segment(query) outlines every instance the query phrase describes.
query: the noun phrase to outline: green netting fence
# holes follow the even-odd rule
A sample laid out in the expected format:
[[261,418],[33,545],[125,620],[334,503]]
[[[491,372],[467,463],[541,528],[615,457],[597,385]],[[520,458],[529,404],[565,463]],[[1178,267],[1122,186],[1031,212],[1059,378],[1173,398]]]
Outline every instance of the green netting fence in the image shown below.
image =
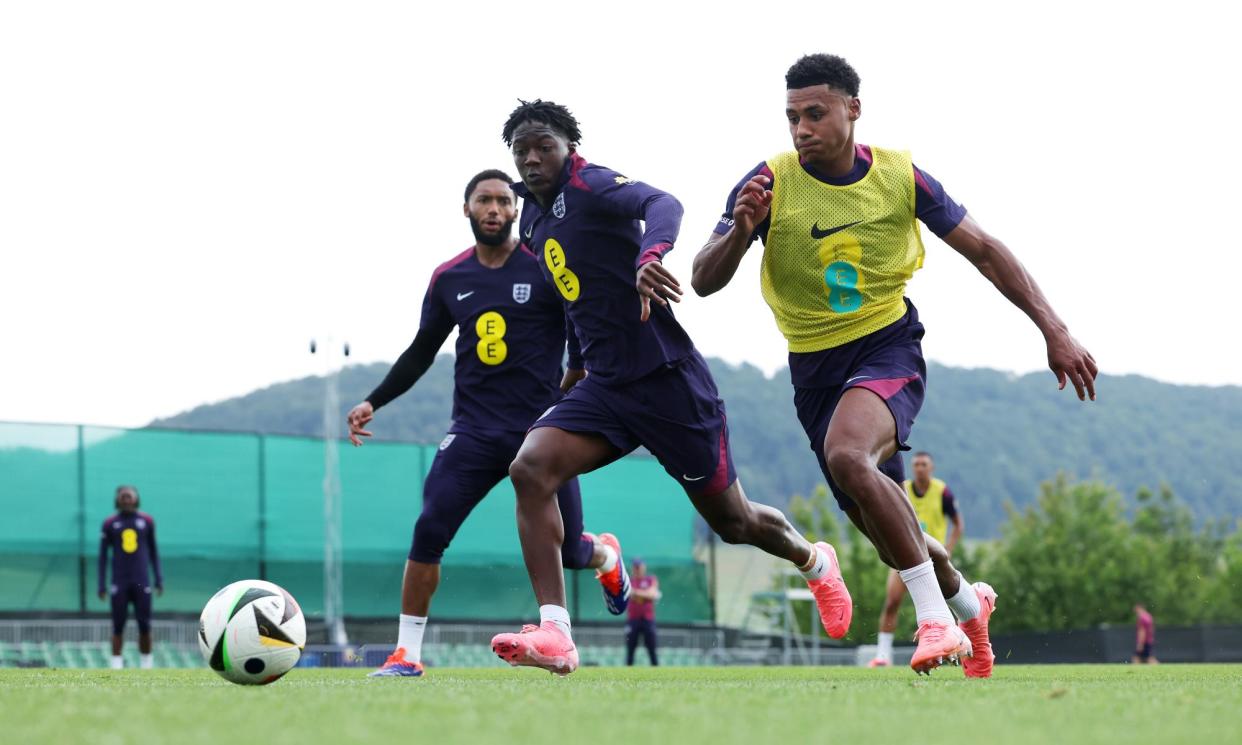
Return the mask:
[[[0,612],[102,612],[108,608],[95,597],[99,527],[113,509],[114,487],[125,482],[139,487],[143,510],[154,516],[166,590],[155,611],[197,612],[217,588],[240,578],[261,577],[279,583],[295,595],[310,616],[322,613],[323,497],[324,443],[319,439],[255,434],[0,423]],[[372,442],[361,448],[341,447],[344,612],[351,617],[387,617],[398,613],[401,575],[414,523],[421,506],[422,483],[436,451],[436,445]],[[628,556],[642,555],[662,582],[660,617],[666,622],[709,622],[711,613],[705,568],[693,559],[693,507],[653,458],[629,457],[582,478],[586,529],[618,533]],[[510,620],[538,615],[522,562],[515,523],[513,491],[507,479],[474,511],[447,552],[432,613],[443,619]],[[598,586],[587,572],[566,579],[580,620],[610,620],[598,597]]]

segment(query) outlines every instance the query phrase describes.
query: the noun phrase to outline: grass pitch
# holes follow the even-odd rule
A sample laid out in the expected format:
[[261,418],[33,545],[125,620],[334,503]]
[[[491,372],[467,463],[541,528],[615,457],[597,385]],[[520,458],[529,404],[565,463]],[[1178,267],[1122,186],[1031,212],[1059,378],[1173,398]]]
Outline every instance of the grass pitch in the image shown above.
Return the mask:
[[296,670],[270,687],[248,688],[229,684],[209,671],[140,671],[0,670],[0,732],[5,743],[181,743],[260,742],[264,745],[322,743],[549,743],[568,737],[591,743],[685,743],[703,745],[726,743],[974,743],[1187,743],[1238,742],[1242,726],[1242,665],[1169,665],[1138,667],[1120,666],[1000,666],[991,681],[966,681],[958,669],[938,671],[928,680],[901,668],[878,671],[849,668],[586,668],[563,680],[532,669],[430,669],[424,679],[366,679],[364,669]]

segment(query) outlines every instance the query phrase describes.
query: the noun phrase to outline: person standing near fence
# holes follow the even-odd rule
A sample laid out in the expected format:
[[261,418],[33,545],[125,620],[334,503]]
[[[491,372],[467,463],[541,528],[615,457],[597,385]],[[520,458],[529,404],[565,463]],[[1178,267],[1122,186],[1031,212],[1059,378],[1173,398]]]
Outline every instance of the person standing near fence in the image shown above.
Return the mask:
[[1132,664],[1154,664],[1158,662],[1154,655],[1155,629],[1153,615],[1140,603],[1133,606],[1136,614],[1136,650],[1132,660]]
[[[372,434],[365,429],[377,410],[409,390],[425,373],[454,327],[458,328],[452,426],[442,442],[424,483],[422,511],[417,521],[404,573],[397,647],[373,677],[422,677],[421,647],[431,600],[439,585],[441,557],[472,510],[505,477],[531,423],[586,374],[575,336],[569,332],[568,369],[562,377],[561,363],[566,351],[567,326],[562,305],[552,288],[543,281],[534,255],[511,236],[517,212],[511,177],[496,169],[477,173],[466,186],[464,211],[477,242],[436,269],[425,294],[419,330],[409,348],[400,356],[380,385],[347,415],[351,441],[356,447]],[[561,566],[572,569],[595,568],[609,613],[624,614],[630,589],[618,539],[610,533],[585,534],[580,490],[576,478],[559,485],[556,497],[563,529],[560,551]]]
[[[114,505],[117,511],[103,522],[98,561],[98,595],[101,600],[111,596],[112,627],[110,668],[118,670],[124,667],[122,653],[124,629],[130,604],[134,606],[139,632],[140,666],[144,669],[153,668],[151,628],[152,590],[162,595],[163,583],[155,536],[155,522],[149,514],[139,511],[139,497],[137,487],[130,485],[121,485],[116,488]],[[111,584],[107,582],[107,557],[110,549],[112,553]],[[150,581],[154,573],[154,586]]]
[[658,667],[657,646],[657,633],[655,623],[655,604],[661,597],[658,578],[647,572],[645,562],[640,558],[635,558],[632,562],[631,580],[632,590],[626,627],[626,666],[633,666],[638,641],[641,637],[648,653],[650,664]]

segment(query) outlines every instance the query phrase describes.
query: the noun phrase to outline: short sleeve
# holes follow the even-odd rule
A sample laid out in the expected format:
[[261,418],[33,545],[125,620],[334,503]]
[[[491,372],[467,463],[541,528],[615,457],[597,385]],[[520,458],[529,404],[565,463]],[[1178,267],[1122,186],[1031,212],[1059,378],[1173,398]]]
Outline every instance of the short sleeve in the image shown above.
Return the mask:
[[[719,235],[727,233],[734,225],[734,209],[737,197],[744,185],[757,175],[765,175],[769,180],[769,190],[774,183],[774,175],[765,161],[760,163],[752,169],[737,183],[728,196],[725,209],[715,227],[714,232]],[[750,242],[759,239],[765,239],[770,225],[770,215],[758,224],[750,238]]]
[[941,183],[929,174],[914,166],[914,173],[916,188],[916,216],[922,222],[938,237],[943,238],[958,226],[966,216],[967,210],[948,195]]
[[944,515],[950,518],[956,517],[958,512],[955,498],[950,488],[946,484],[942,497],[942,510]]

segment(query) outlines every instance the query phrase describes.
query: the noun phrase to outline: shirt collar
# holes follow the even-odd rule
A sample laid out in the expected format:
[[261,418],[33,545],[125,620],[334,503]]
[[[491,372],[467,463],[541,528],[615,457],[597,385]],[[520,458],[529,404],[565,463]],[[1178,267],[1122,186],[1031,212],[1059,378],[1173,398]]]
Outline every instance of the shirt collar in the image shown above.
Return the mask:
[[[571,151],[564,164],[560,175],[557,181],[556,189],[558,193],[574,180],[580,170],[589,163],[576,151]],[[519,180],[510,186],[517,197],[534,201],[533,195],[523,181]]]

